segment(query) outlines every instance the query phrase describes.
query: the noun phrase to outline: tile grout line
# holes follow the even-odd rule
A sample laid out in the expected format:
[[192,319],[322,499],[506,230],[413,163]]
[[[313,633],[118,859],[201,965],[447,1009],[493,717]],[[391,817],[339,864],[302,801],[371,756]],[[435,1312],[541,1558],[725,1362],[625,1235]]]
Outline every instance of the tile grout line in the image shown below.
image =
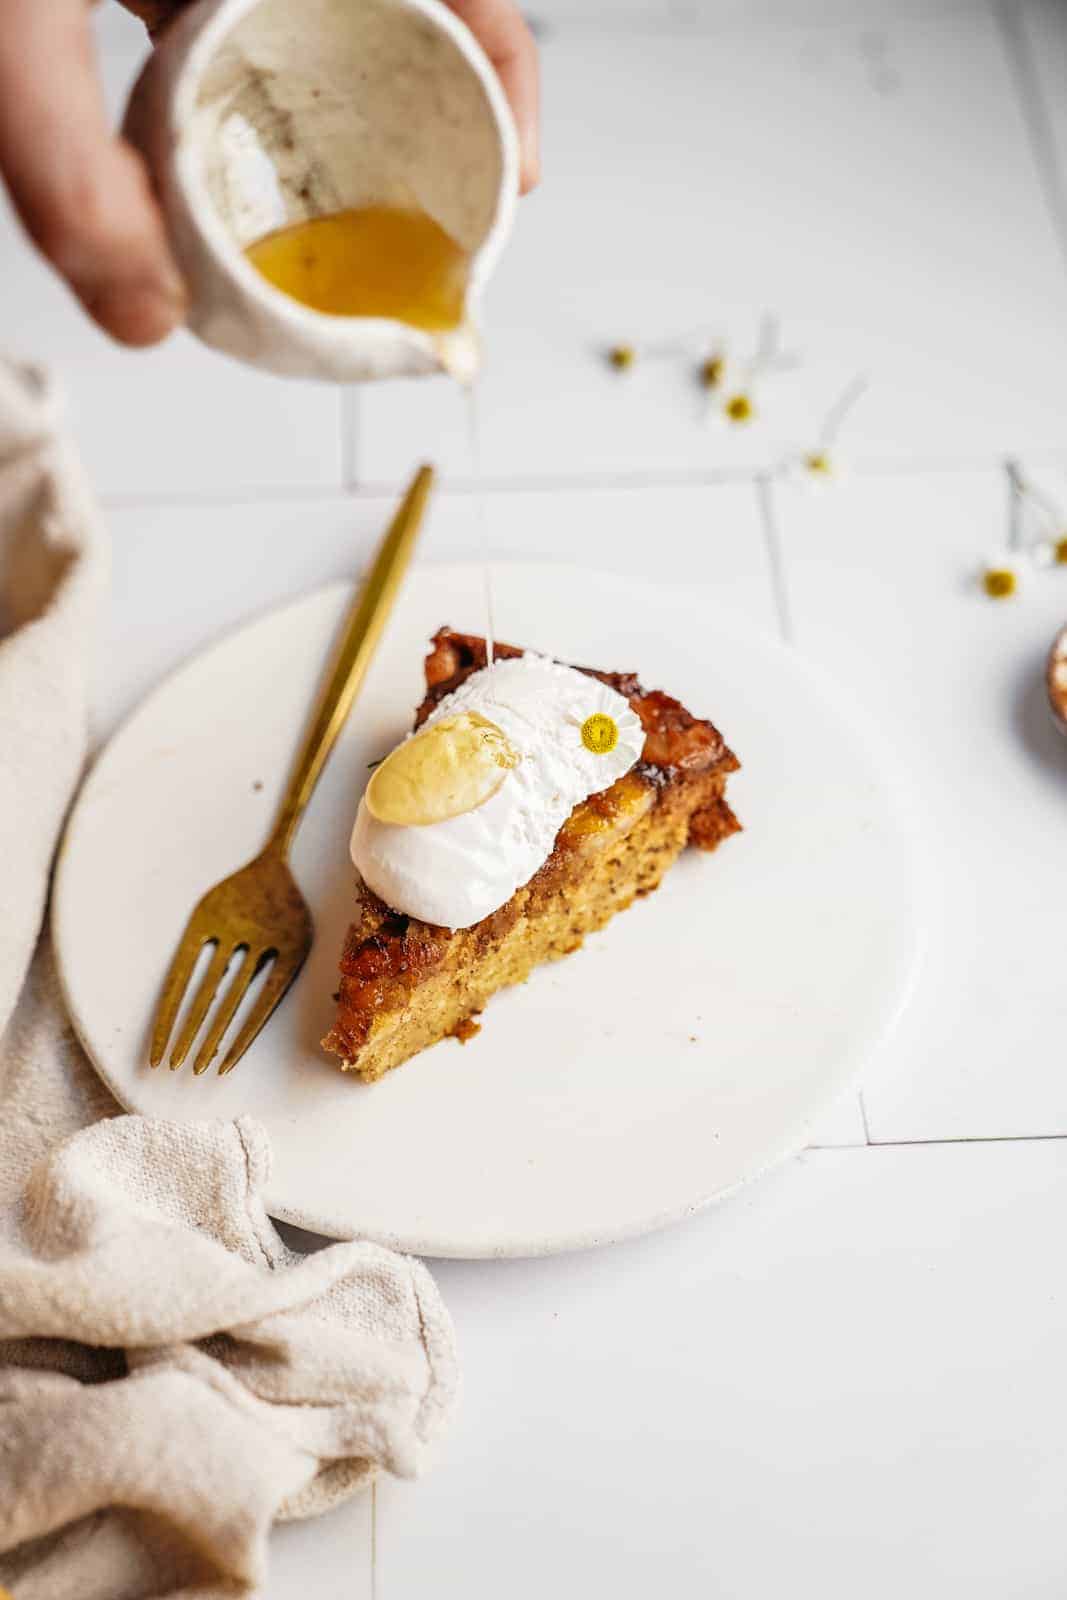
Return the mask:
[[881,1139],[869,1137],[866,1143],[811,1143],[798,1153],[840,1150],[885,1150],[915,1148],[937,1148],[962,1145],[1017,1144],[1042,1143],[1067,1143],[1067,1132],[1051,1134],[986,1135],[964,1135],[953,1137],[945,1137]]
[[958,1136],[953,1138],[873,1139],[870,1143],[871,1149],[882,1149],[944,1146],[966,1144],[1005,1144],[1067,1142],[1067,1133],[1051,1134],[983,1135]]
[[[489,493],[596,491],[618,491],[751,485],[771,475],[766,467],[753,465],[726,467],[652,467],[645,470],[583,473],[548,473],[534,477],[515,476],[489,477],[479,486]],[[921,458],[904,461],[889,461],[849,456],[849,479],[902,478],[912,476],[947,475],[999,470],[1003,463],[1005,451],[989,449],[966,456]],[[1032,450],[1022,447],[1014,453],[1025,453],[1033,465],[1051,468],[1067,468],[1067,448]],[[360,495],[393,495],[402,485],[401,480],[364,480],[358,485]],[[470,478],[452,475],[441,485],[446,492],[474,493],[476,486]]]
[[[767,472],[759,473],[755,481],[764,546],[768,563],[776,613],[782,637],[788,645],[795,646],[795,629],[790,600],[773,480]],[[862,1088],[856,1088],[856,1097],[859,1107],[865,1143],[850,1148],[869,1148],[873,1142]]]
[[356,437],[358,424],[358,397],[354,385],[345,385],[340,392],[340,427],[341,431],[340,450],[341,490],[343,494],[350,494],[356,491],[358,483],[357,470],[358,466]]
[[[357,482],[345,487],[309,483],[305,485],[268,485],[258,488],[220,488],[189,492],[102,491],[97,501],[107,510],[172,509],[290,504],[311,501],[388,499],[397,495],[403,487],[401,482],[382,481]],[[755,469],[689,470],[610,475],[549,475],[536,479],[513,478],[489,479],[482,486],[489,495],[540,493],[610,493],[748,486],[757,485],[766,472]],[[995,471],[1003,466],[1003,452],[966,460],[936,463],[922,462],[880,467],[849,461],[852,479]],[[1028,462],[1035,467],[1067,467],[1067,452],[1027,453]],[[473,495],[476,486],[468,479],[456,478],[442,482],[441,493],[451,495]]]
[[1067,268],[1067,187],[1057,151],[1057,143],[1022,6],[1015,0],[992,0],[992,12],[1014,83],[1020,111],[1027,133],[1040,188],[1055,232],[1063,262]]
[[[918,1148],[938,1148],[965,1145],[1052,1143],[1067,1143],[1067,1132],[1051,1134],[986,1135],[965,1135],[950,1137],[879,1139],[868,1135],[865,1143],[851,1142],[820,1143],[814,1142],[804,1146],[797,1154],[843,1150],[884,1150]],[[860,1094],[861,1108],[864,1114],[865,1130],[867,1126],[866,1111]]]
[[794,644],[794,632],[784,565],[784,561],[772,482],[769,475],[764,472],[756,476],[755,483],[765,552],[768,563],[776,613],[781,634],[787,644]]

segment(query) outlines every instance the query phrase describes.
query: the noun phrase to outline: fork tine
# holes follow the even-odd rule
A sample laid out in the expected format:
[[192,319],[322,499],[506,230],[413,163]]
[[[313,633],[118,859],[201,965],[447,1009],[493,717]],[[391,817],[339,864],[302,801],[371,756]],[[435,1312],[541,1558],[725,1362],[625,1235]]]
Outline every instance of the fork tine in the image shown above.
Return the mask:
[[295,958],[278,956],[254,1005],[219,1068],[219,1075],[225,1075],[233,1069],[258,1035],[282,999],[303,965],[303,957]]
[[203,1075],[218,1051],[221,1041],[256,973],[262,967],[266,952],[248,949],[217,1009],[209,1031],[195,1059],[194,1075]]
[[163,1059],[168,1041],[189,981],[206,939],[194,913],[176,949],[166,975],[156,1010],[149,1056],[150,1067],[156,1068]]
[[170,1053],[169,1067],[172,1071],[177,1070],[183,1063],[202,1025],[233,954],[232,942],[219,940],[215,942],[211,960],[199,985],[193,1002]]

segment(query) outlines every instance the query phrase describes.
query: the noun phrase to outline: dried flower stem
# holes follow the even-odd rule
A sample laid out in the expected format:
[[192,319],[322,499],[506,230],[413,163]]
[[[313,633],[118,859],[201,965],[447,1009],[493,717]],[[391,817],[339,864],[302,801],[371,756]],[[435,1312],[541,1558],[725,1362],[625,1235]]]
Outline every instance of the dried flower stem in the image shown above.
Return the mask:
[[834,444],[844,424],[860,400],[871,386],[868,375],[861,374],[851,380],[825,417],[818,438],[818,450],[822,453],[828,453]]
[[1026,492],[1021,470],[1017,461],[1009,459],[1004,462],[1008,486],[1008,523],[1007,546],[1009,550],[1016,551],[1022,549],[1023,537],[1024,503]]

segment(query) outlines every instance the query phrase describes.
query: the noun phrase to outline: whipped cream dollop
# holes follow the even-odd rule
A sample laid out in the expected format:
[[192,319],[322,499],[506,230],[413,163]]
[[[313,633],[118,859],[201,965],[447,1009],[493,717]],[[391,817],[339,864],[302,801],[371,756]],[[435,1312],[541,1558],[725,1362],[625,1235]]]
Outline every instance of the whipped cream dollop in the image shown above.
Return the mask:
[[470,712],[498,727],[519,757],[494,792],[472,810],[421,826],[380,821],[361,799],[351,839],[351,858],[364,881],[388,906],[424,921],[453,929],[471,926],[503,905],[547,860],[560,827],[577,804],[614,783],[639,761],[645,739],[641,723],[625,698],[594,678],[544,657],[528,653],[473,673],[456,691],[443,699],[413,738],[446,719]]

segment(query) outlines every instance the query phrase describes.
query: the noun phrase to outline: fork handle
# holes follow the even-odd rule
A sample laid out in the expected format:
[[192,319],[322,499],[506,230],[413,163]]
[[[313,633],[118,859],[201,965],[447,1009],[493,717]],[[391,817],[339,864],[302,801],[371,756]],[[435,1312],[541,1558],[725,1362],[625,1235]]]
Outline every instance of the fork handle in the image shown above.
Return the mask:
[[434,478],[433,468],[424,465],[416,473],[381,543],[372,568],[351,609],[290,776],[266,850],[285,855],[370,664],[394,604],[415,545]]

